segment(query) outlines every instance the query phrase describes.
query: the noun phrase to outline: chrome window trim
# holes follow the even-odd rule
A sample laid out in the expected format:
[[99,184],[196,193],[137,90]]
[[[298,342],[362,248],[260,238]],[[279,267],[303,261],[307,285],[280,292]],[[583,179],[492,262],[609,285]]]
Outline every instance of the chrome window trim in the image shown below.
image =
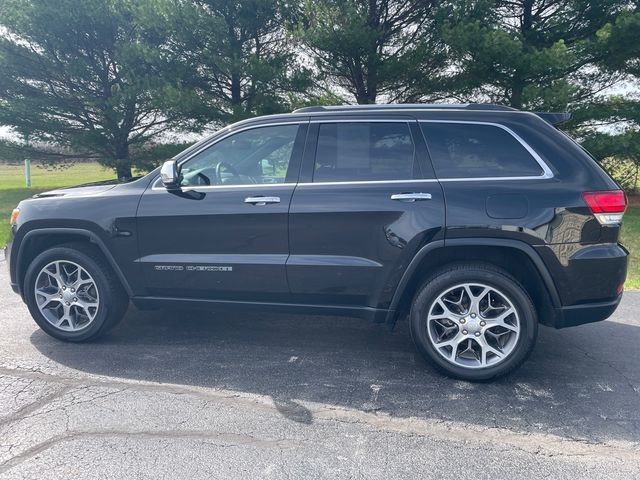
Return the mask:
[[[255,184],[230,185],[198,186],[184,187],[180,190],[184,192],[193,191],[210,191],[230,189],[248,188],[281,187],[289,187],[328,186],[351,185],[371,185],[392,184],[415,183],[437,183],[438,179],[405,179],[401,180],[362,181],[328,182],[320,182],[314,183],[310,182],[292,183]],[[166,187],[153,185],[152,190],[157,190],[166,191]],[[157,179],[155,183],[159,183]]]
[[347,118],[345,119],[327,119],[309,120],[309,123],[315,124],[324,123],[328,124],[333,123],[411,123],[417,121],[412,118],[406,118],[402,119],[398,118],[392,118],[388,119],[384,118],[375,118],[371,119],[363,118]]
[[[197,186],[199,185],[181,187],[180,191],[184,192],[195,191],[204,191],[227,190],[249,188],[282,187],[294,187],[298,184],[288,182],[290,183],[250,184],[226,185],[207,185]],[[155,180],[151,190],[158,191],[167,191],[166,187],[157,185],[161,178]]]
[[327,186],[350,185],[364,185],[391,184],[414,183],[436,183],[439,181],[436,179],[402,179],[400,180],[386,180],[364,181],[355,181],[333,182],[306,182],[296,184],[300,187],[317,186]]
[[490,177],[453,177],[438,178],[442,182],[465,181],[485,181],[508,180],[520,180],[543,179],[549,179],[554,177],[553,173],[547,164],[531,146],[515,132],[508,127],[499,123],[479,121],[451,120],[429,120],[419,119],[418,123],[448,123],[459,124],[486,125],[499,128],[510,134],[516,141],[522,145],[538,164],[544,172],[540,175],[520,176]]
[[[315,182],[291,183],[256,184],[201,186],[185,187],[181,191],[210,191],[247,188],[328,186],[349,185],[365,185],[413,183],[456,182],[479,181],[498,181],[544,179],[549,179],[554,177],[553,173],[546,163],[529,144],[510,128],[499,123],[480,121],[452,120],[441,120],[385,118],[368,119],[364,118],[347,118],[343,119],[300,119],[291,121],[249,125],[230,131],[210,142],[206,142],[197,150],[178,162],[178,167],[203,151],[230,136],[247,130],[272,126],[314,124],[325,123],[347,123],[396,122],[409,124],[413,122],[426,123],[444,123],[486,125],[500,128],[508,133],[521,144],[540,166],[544,172],[540,175],[534,176],[488,177],[474,177],[419,179],[378,180],[374,181]],[[153,180],[151,190],[167,191],[165,187],[157,185],[160,179],[159,175]],[[305,117],[315,116],[316,112],[308,112]],[[326,116],[328,112],[317,112],[318,117],[321,114]],[[220,133],[233,126],[221,128]],[[416,111],[424,112],[424,110],[417,109]]]

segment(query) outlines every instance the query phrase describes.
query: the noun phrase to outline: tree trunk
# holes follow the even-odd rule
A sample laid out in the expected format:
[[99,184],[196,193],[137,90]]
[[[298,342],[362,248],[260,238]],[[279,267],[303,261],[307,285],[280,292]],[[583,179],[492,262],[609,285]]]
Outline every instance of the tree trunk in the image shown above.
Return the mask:
[[371,83],[367,73],[365,73],[366,69],[362,65],[358,65],[352,82],[355,88],[355,96],[358,104],[371,104],[375,103],[376,97],[376,91],[372,92],[369,87]]
[[127,144],[120,146],[116,149],[116,155],[115,166],[117,178],[122,181],[128,180],[132,178],[131,162],[129,158],[129,148]]
[[118,180],[124,181],[128,180],[132,178],[132,172],[131,167],[128,163],[128,160],[118,159],[116,167],[116,172]]
[[375,104],[376,100],[376,96],[374,93],[373,95],[368,91],[364,90],[361,94],[357,94],[356,96],[356,100],[358,104]]
[[234,117],[239,117],[242,112],[242,100],[241,79],[240,74],[234,71],[231,76],[231,104],[233,111]]
[[512,90],[510,102],[510,106],[517,109],[522,109],[523,92],[523,88],[520,84],[516,84],[512,86]]
[[522,109],[523,101],[523,95],[525,86],[525,82],[523,82],[520,75],[517,71],[511,81],[511,92],[509,100],[509,103],[512,108]]

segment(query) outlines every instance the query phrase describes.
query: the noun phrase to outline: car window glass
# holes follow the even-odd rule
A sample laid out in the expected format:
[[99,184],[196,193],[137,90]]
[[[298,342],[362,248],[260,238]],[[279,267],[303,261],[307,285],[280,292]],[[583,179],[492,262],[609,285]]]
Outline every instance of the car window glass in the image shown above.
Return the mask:
[[298,124],[259,127],[239,132],[221,140],[198,154],[183,164],[180,172],[182,177],[181,186],[265,184],[284,183],[298,129]]
[[499,127],[491,125],[423,122],[421,127],[426,139],[429,152],[438,178],[514,177],[525,176],[538,176],[543,173],[542,168],[522,144],[507,131]]
[[403,122],[361,122],[347,123],[337,122],[321,124],[319,130],[313,181],[318,182],[363,181],[412,179],[413,175],[414,157],[414,146],[408,124]]

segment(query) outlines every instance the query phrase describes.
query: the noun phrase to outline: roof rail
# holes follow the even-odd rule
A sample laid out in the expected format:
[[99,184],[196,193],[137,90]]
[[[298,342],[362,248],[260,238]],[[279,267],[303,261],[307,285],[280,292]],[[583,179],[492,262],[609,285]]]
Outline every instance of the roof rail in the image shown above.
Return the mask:
[[533,112],[538,116],[547,122],[554,126],[569,121],[571,118],[571,113],[567,112]]
[[474,103],[460,104],[375,104],[353,105],[317,106],[312,106],[304,107],[294,110],[293,113],[331,112],[350,111],[383,110],[390,110],[441,109],[489,110],[492,111],[516,111],[517,109],[508,106],[493,104]]

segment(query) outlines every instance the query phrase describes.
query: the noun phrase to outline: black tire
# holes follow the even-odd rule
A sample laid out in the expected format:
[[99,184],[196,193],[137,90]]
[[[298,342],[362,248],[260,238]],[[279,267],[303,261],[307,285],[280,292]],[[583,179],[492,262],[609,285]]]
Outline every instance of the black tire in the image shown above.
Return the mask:
[[[514,277],[505,271],[488,264],[478,263],[460,263],[447,266],[431,275],[418,291],[412,303],[410,315],[410,329],[414,343],[425,359],[443,373],[454,378],[471,381],[483,381],[506,375],[521,365],[530,355],[537,337],[538,324],[536,311],[529,295]],[[520,333],[510,353],[500,363],[483,367],[471,368],[452,363],[441,355],[431,341],[427,329],[427,317],[431,306],[437,298],[449,289],[457,285],[476,282],[495,288],[507,295],[520,320]]]
[[[41,329],[51,336],[63,341],[78,342],[95,340],[105,334],[114,327],[122,320],[128,306],[129,300],[127,295],[112,269],[98,249],[90,244],[80,243],[73,243],[51,248],[38,255],[30,264],[25,275],[24,290],[24,295],[26,303],[32,316]],[[35,283],[40,272],[47,264],[59,260],[65,260],[73,262],[79,265],[88,272],[94,280],[99,294],[99,304],[93,320],[85,327],[76,331],[67,331],[56,327],[45,318],[38,307],[35,294]]]

